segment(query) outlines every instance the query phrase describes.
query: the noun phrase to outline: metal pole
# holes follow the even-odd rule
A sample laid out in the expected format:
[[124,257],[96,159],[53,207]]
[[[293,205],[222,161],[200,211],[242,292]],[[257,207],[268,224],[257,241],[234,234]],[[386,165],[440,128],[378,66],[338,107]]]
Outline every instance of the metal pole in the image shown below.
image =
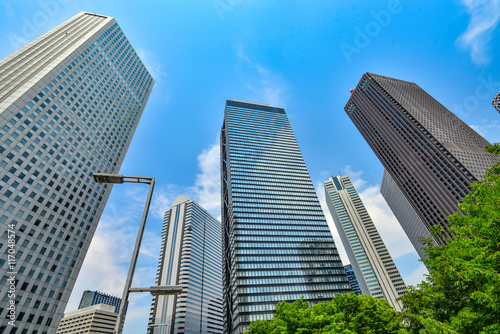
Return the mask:
[[121,334],[125,318],[125,308],[127,305],[129,293],[131,286],[139,252],[140,246],[141,244],[147,218],[152,197],[153,189],[154,191],[155,178],[151,177],[150,187],[141,223],[135,245],[125,285],[122,297],[122,299],[118,316],[118,321],[116,325],[114,333]]

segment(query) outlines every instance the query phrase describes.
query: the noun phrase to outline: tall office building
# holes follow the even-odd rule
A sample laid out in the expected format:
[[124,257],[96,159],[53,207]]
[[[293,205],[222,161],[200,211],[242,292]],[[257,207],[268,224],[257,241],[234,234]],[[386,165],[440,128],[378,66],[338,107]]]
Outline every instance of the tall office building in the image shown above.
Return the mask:
[[[424,226],[416,229],[422,229],[428,232],[432,226],[448,227],[447,216],[458,210],[457,202],[468,193],[471,182],[481,179],[485,169],[500,159],[484,151],[484,147],[490,143],[486,140],[417,85],[413,83],[373,74],[364,74],[345,107],[346,112],[382,163],[395,185],[403,195],[402,201],[407,201],[413,210],[400,209],[413,221],[418,221]],[[405,217],[398,214],[398,210],[393,210],[396,216],[415,247],[420,248],[419,240],[408,228],[411,222],[404,222]],[[397,207],[397,203],[391,203],[397,196],[385,196],[391,208]],[[443,240],[438,239],[437,243],[442,244]]]
[[352,267],[350,264],[344,266],[345,271],[349,281],[349,283],[353,292],[357,295],[361,295],[362,293],[360,288],[359,283],[356,277]]
[[[153,86],[153,80],[113,17],[82,12],[73,17],[0,61],[0,233],[4,236],[15,236],[14,254],[15,260],[5,257],[0,260],[0,286],[2,305],[15,301],[17,333],[54,333],[61,319],[111,188],[105,184],[95,184],[92,179],[93,172],[118,173]],[[6,317],[8,310],[2,306],[0,310],[0,331],[12,329]],[[6,279],[15,276],[16,297],[12,299]],[[0,254],[7,254],[8,244],[7,239],[1,239]]]
[[170,209],[165,214],[162,232],[162,244],[156,280],[156,285],[181,285],[185,288],[180,295],[153,296],[148,333],[162,334],[171,333],[222,333],[223,318],[222,313],[222,289],[221,226],[220,222],[198,204],[183,194],[174,200]]
[[224,332],[238,334],[246,330],[251,320],[272,318],[277,303],[284,300],[291,302],[302,297],[310,302],[330,301],[336,294],[350,291],[350,286],[305,164],[284,109],[272,107],[266,104],[234,100],[226,102],[225,114],[221,135],[221,162],[223,255]]
[[93,291],[87,290],[83,293],[78,309],[89,307],[94,305],[101,304],[111,305],[115,307],[114,313],[119,313],[119,310],[121,302],[121,298],[116,297],[97,291]]
[[492,105],[494,106],[496,110],[500,112],[500,91],[494,98],[492,101]]
[[381,238],[353,184],[348,176],[333,176],[324,182],[326,201],[335,223],[336,228],[340,236],[362,293],[377,298],[383,298],[397,310],[401,310],[401,303],[396,300],[406,292],[406,286],[393,260]]

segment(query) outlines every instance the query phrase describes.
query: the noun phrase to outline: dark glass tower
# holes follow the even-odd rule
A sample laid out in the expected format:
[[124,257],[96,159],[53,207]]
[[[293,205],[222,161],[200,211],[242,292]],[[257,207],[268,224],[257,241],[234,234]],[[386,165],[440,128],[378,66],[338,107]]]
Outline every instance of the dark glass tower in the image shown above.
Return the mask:
[[[445,217],[458,210],[457,202],[468,193],[471,182],[481,179],[485,169],[500,159],[484,151],[484,146],[491,144],[416,84],[369,73],[365,73],[345,107],[346,112],[384,166],[392,181],[399,189],[413,210],[402,210],[417,216],[413,221],[420,221],[427,231],[434,225],[447,227],[448,223]],[[420,247],[417,235],[409,230],[411,226],[401,221],[402,226],[416,248]],[[396,204],[388,200],[388,204],[393,208]],[[437,244],[442,244],[443,240],[436,240]],[[403,219],[393,210],[398,219]],[[395,199],[401,196],[391,196]]]
[[313,303],[331,300],[335,294],[350,291],[350,286],[302,156],[284,110],[263,104],[235,100],[226,102],[225,116],[221,134],[221,164],[222,200],[224,328],[224,333],[242,333],[254,319],[272,319],[277,303],[284,300],[292,302],[301,297]]

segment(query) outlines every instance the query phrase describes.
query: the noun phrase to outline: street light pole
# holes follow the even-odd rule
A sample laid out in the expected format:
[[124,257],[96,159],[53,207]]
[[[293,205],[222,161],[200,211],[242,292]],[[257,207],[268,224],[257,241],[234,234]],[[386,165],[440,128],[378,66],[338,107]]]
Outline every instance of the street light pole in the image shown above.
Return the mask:
[[147,218],[151,201],[155,183],[155,177],[142,177],[121,175],[98,173],[94,173],[93,177],[95,182],[110,183],[122,183],[126,182],[137,183],[142,183],[149,184],[150,186],[142,218],[131,261],[123,293],[117,322],[114,333],[121,334],[123,325],[125,318],[125,309],[127,306],[128,299],[138,257]]

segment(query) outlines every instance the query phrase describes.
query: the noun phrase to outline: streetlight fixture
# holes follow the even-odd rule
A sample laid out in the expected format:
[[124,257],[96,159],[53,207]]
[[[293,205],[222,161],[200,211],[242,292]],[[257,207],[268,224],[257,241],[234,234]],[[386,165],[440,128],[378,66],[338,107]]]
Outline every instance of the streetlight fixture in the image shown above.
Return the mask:
[[[114,333],[120,334],[122,329],[125,318],[125,314],[124,310],[127,304],[129,293],[138,291],[131,289],[131,285],[143,236],[147,217],[148,214],[155,182],[155,178],[151,177],[131,176],[115,174],[98,173],[94,173],[93,176],[95,182],[102,183],[116,183],[121,184],[125,182],[134,183],[142,183],[150,185],[148,194],[141,222],[132,257],[123,293],[117,322]],[[167,289],[161,290],[162,286],[154,286],[156,287],[142,288],[142,290],[151,292],[153,294],[178,294],[176,289]]]
[[171,286],[155,286],[140,288],[131,288],[130,287],[129,292],[150,292],[152,296],[165,295],[178,295],[182,293],[183,287],[179,285],[173,285]]

